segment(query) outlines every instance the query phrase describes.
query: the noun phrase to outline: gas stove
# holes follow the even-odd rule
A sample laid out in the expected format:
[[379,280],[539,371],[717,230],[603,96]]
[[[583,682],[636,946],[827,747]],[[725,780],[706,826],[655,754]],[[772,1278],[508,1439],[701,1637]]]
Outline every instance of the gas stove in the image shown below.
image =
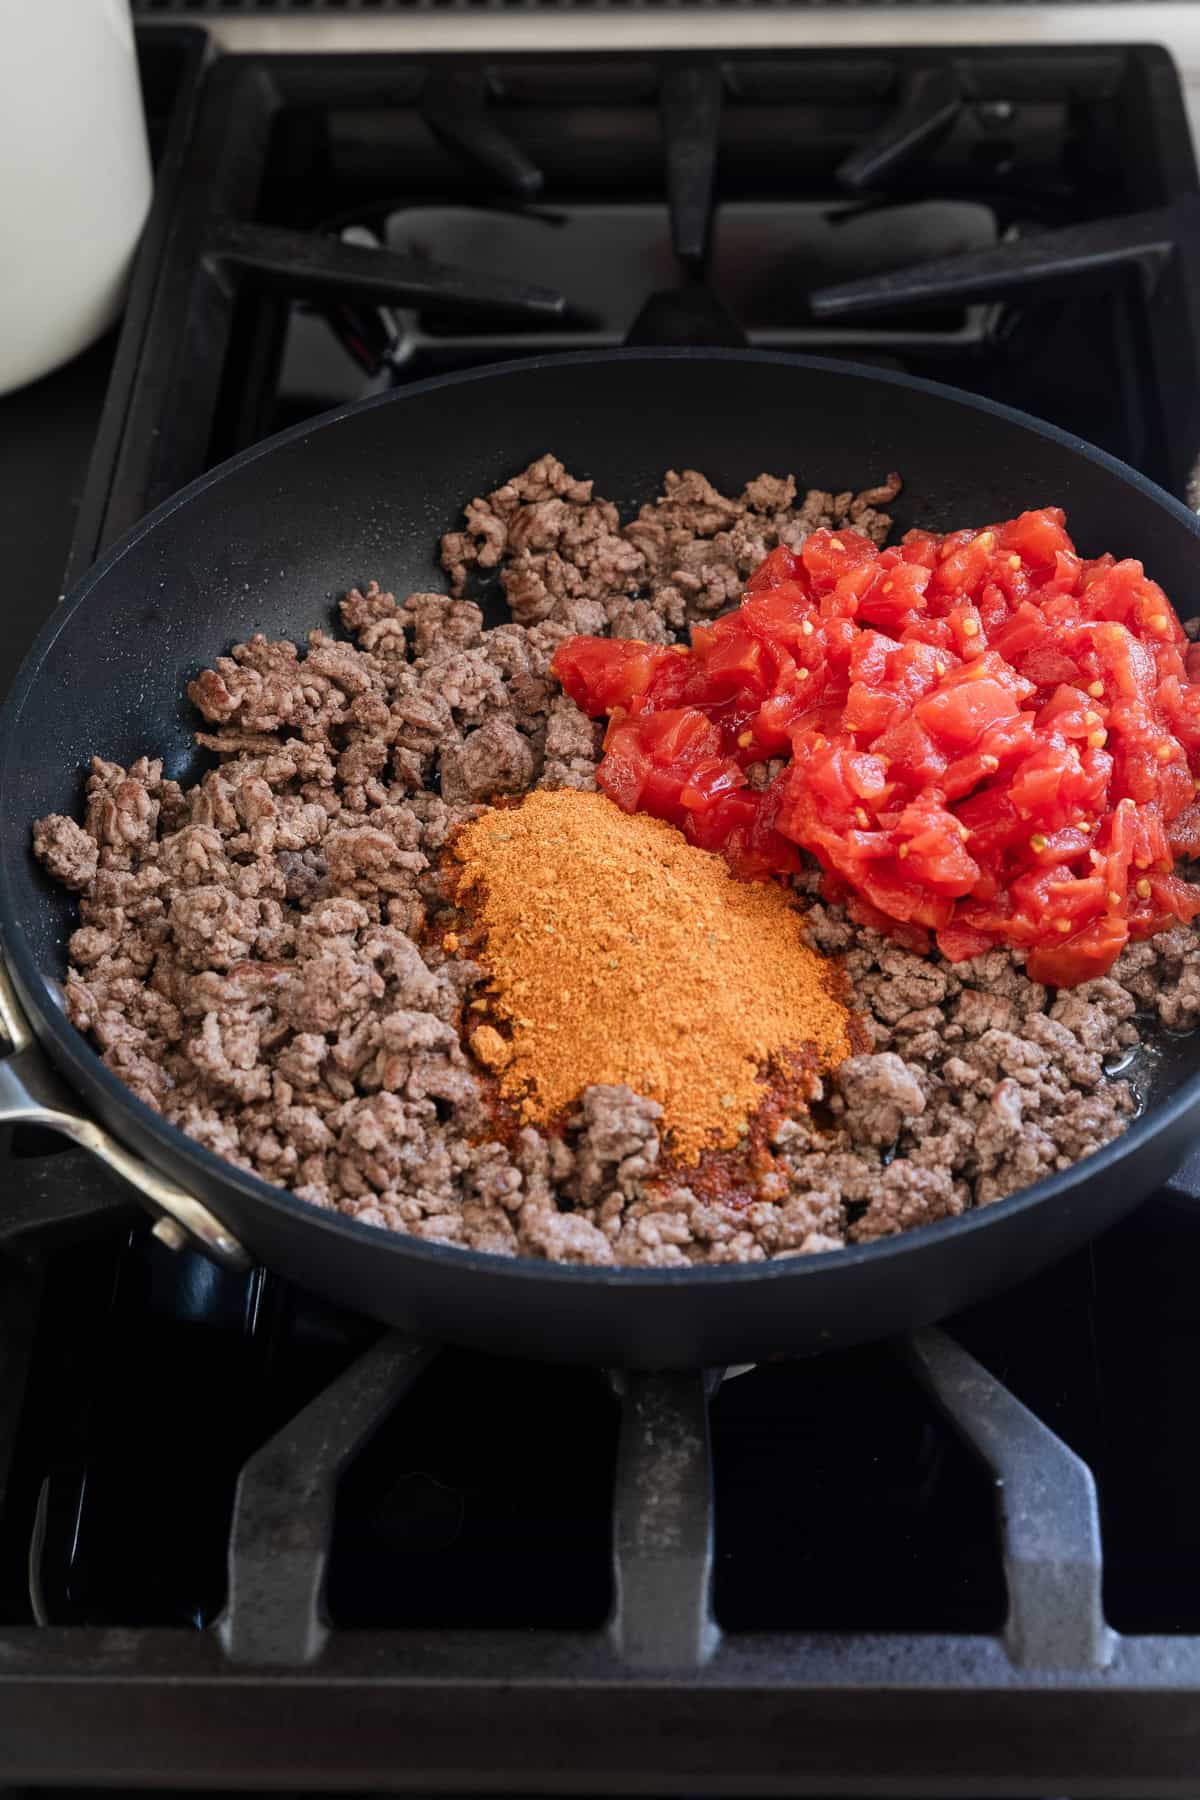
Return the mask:
[[[911,1341],[800,1363],[655,1376],[521,1363],[405,1340],[260,1271],[238,1276],[159,1239],[117,1186],[79,1152],[19,1129],[0,1148],[0,1786],[607,1794],[1176,1794],[1200,1789],[1200,1544],[1191,1389],[1200,1349],[1190,1261],[1200,1250],[1200,1154],[1139,1213],[1056,1270]],[[1163,51],[1118,43],[802,47],[754,14],[751,48],[565,47],[295,51],[232,29],[272,9],[228,8],[215,36],[160,18],[139,35],[160,174],[121,338],[0,411],[0,434],[110,377],[86,483],[70,496],[72,579],[155,503],[228,453],[337,403],[432,373],[543,350],[639,341],[736,342],[836,353],[947,380],[1038,412],[1187,493],[1200,451],[1200,191],[1177,71]],[[40,618],[38,589],[0,623],[0,670],[7,676]]]

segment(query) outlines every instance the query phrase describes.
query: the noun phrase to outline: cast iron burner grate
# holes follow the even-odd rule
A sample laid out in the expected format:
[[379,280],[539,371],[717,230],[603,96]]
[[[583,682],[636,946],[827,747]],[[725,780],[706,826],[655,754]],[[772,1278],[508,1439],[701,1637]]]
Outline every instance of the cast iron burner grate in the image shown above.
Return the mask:
[[[1176,73],[1166,53],[1147,47],[614,55],[222,56],[193,78],[163,177],[68,573],[74,577],[151,507],[210,464],[279,428],[380,386],[541,350],[636,342],[731,342],[858,355],[1022,405],[1116,452],[1184,494],[1200,445],[1200,305],[1196,170]],[[142,31],[150,44],[187,28],[156,26]]]
[[[1069,1777],[1071,1793],[1186,1790],[1200,1671],[1200,1539],[1161,1509],[1152,1457],[1129,1469],[1145,1375],[1165,1371],[1133,1354],[1126,1402],[1099,1415],[1143,1501],[1138,1533],[1157,1509],[1179,1629],[1117,1633],[1107,1619],[1106,1541],[1121,1566],[1134,1548],[1118,1477],[1102,1511],[1090,1465],[991,1371],[1000,1358],[1018,1388],[1089,1389],[1125,1341],[1183,1294],[1168,1278],[1195,1242],[1195,1211],[1164,1196],[1151,1207],[1163,1265],[1139,1272],[1148,1236],[1138,1220],[1031,1286],[997,1333],[999,1301],[905,1344],[796,1367],[605,1378],[599,1371],[525,1368],[387,1334],[259,1275],[240,1278],[162,1248],[79,1153],[12,1157],[0,1282],[0,1739],[6,1778],[65,1781],[117,1769],[126,1783],[274,1783],[412,1790],[770,1792],[1033,1792]],[[1182,1317],[1162,1341],[1189,1390],[1198,1344]],[[859,1486],[859,1513],[842,1541],[827,1514]],[[1048,1353],[1090,1338],[1094,1364]],[[1087,1406],[1066,1408],[1071,1435],[1092,1431]],[[886,1562],[907,1556],[915,1579],[895,1585]],[[877,1582],[903,1603],[890,1619],[871,1591]],[[921,1620],[924,1579],[942,1592]],[[1187,1433],[1187,1401],[1167,1429]],[[1153,1587],[1133,1554],[1134,1587]],[[831,1452],[848,1464],[841,1490]]]
[[[913,1342],[802,1365],[612,1379],[597,1371],[515,1364],[407,1341],[261,1273],[241,1278],[163,1246],[87,1159],[20,1131],[0,1153],[0,1781],[464,1792],[1167,1794],[1195,1787],[1200,1697],[1200,1548],[1191,1398],[1200,1349],[1191,1282],[1200,1163],[1086,1254]],[[374,387],[546,347],[671,335],[847,351],[1030,407],[1186,491],[1200,445],[1197,178],[1174,68],[1153,48],[477,58],[204,56],[198,33],[155,24],[140,39],[148,80],[172,57],[183,72],[72,556],[75,575],[156,503],[215,461],[277,428]],[[607,285],[589,279],[588,247],[604,229]]]

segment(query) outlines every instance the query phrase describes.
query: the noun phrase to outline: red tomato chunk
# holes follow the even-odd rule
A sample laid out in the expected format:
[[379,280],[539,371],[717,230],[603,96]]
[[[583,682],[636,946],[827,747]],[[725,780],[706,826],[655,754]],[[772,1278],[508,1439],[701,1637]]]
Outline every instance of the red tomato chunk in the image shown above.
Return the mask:
[[[776,548],[749,580],[741,607],[691,632],[691,649],[575,636],[559,646],[552,670],[588,715],[610,717],[598,781],[619,806],[664,817],[747,879],[796,872],[804,849],[822,864],[826,897],[917,950],[936,944],[953,961],[1002,945],[1024,950],[1031,978],[1064,988],[1104,973],[1130,939],[1143,939],[1200,913],[1200,891],[1174,875],[1175,858],[1200,853],[1200,647],[1190,647],[1164,594],[1136,561],[1078,557],[1059,508],[1043,508],[986,528],[937,536],[916,530],[882,552],[855,532],[815,531],[797,553]],[[781,764],[764,784],[764,764]]]

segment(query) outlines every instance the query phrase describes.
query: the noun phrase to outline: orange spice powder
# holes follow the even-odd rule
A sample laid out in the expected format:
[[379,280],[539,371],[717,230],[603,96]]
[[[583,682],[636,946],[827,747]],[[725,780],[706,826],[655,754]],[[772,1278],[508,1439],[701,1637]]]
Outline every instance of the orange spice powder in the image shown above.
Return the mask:
[[673,1160],[693,1165],[704,1150],[734,1147],[766,1093],[764,1082],[804,1049],[821,1069],[836,1066],[851,1050],[848,1013],[837,996],[837,970],[804,942],[801,916],[782,887],[736,881],[721,858],[693,847],[676,829],[645,814],[627,815],[604,795],[570,790],[536,790],[515,807],[488,810],[459,831],[452,848],[463,867],[456,886],[459,904],[475,914],[484,934],[477,955],[489,975],[488,1022],[478,1022],[468,1038],[477,1058],[497,1074],[502,1095],[527,1123],[547,1127],[561,1120],[591,1084],[625,1084],[662,1105]]

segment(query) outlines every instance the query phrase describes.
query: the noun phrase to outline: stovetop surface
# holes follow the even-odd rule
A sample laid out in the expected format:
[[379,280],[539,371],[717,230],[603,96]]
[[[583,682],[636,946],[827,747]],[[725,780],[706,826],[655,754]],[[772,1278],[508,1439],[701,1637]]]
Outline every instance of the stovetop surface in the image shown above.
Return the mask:
[[[1200,1528],[1191,1393],[1200,1350],[1191,1271],[1200,1241],[1200,1164],[1085,1252],[909,1346],[878,1346],[817,1361],[667,1378],[633,1377],[410,1345],[261,1271],[239,1277],[163,1245],[79,1153],[22,1131],[0,1149],[0,1782],[598,1792],[1179,1792],[1200,1788]],[[1200,450],[1196,171],[1171,63],[1155,50],[518,58],[205,57],[202,38],[171,26],[141,35],[160,187],[122,335],[0,407],[0,435],[15,472],[0,490],[17,604],[0,614],[0,680],[6,682],[69,569],[75,578],[152,504],[242,445],[348,398],[499,356],[621,342],[654,290],[713,288],[750,343],[846,355],[952,382],[1042,414],[1183,492]],[[647,1493],[676,1510],[666,1564],[643,1535]]]

